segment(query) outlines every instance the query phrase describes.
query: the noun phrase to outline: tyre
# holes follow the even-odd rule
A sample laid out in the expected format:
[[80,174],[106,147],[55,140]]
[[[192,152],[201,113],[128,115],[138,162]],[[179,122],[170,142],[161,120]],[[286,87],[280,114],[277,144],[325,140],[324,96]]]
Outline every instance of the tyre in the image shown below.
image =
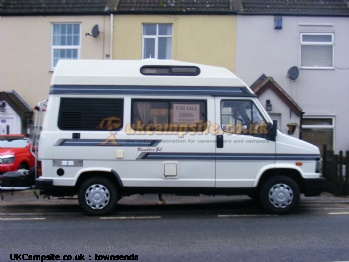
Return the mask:
[[109,179],[102,177],[92,177],[83,182],[79,188],[78,193],[78,198],[80,206],[90,215],[105,215],[111,212],[115,207],[117,202],[118,196],[116,187],[114,183]]
[[288,177],[284,176],[275,176],[265,181],[262,186],[260,192],[260,200],[261,204],[265,211],[276,214],[284,214],[288,213],[298,204],[300,197],[300,190],[298,184],[292,179]]
[[247,194],[248,197],[254,200],[258,200],[259,198],[259,196],[257,192],[252,192],[254,193]]

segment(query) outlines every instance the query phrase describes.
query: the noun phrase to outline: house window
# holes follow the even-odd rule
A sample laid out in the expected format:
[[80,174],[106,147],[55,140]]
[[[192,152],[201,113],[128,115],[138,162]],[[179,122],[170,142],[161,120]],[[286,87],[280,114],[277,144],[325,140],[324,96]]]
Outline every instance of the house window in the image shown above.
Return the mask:
[[334,34],[330,33],[301,33],[301,67],[304,68],[315,69],[313,68],[320,69],[328,69],[328,68],[332,69],[334,66]]
[[52,24],[52,53],[51,66],[53,70],[60,59],[78,59],[80,55],[80,35],[81,29],[79,23],[61,23],[57,24]]
[[310,116],[304,116],[302,122],[302,126],[301,131],[302,139],[308,142],[317,146],[321,151],[324,144],[326,144],[329,150],[333,150],[334,146],[334,133],[335,121],[334,117],[322,116],[318,116],[314,117]]
[[143,59],[151,58],[160,59],[171,59],[172,55],[172,24],[143,24],[143,49],[142,47],[143,56],[142,54]]

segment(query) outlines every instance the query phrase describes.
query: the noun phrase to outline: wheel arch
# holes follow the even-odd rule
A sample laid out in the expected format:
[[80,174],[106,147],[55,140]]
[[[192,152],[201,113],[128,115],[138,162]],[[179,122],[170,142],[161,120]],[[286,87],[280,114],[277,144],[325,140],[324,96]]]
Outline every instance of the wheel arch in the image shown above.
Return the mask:
[[118,173],[114,170],[85,170],[87,171],[83,171],[79,176],[75,184],[76,191],[77,191],[83,182],[92,177],[104,177],[109,179],[116,185],[118,189],[123,188],[123,184],[121,179]]
[[23,159],[18,165],[18,169],[19,169],[22,167],[20,166],[24,166],[23,165],[27,167],[28,169],[28,171],[31,167],[29,163],[26,159]]
[[297,183],[302,193],[304,190],[304,180],[302,176],[300,171],[294,168],[288,168],[284,167],[282,168],[278,168],[268,169],[263,172],[258,181],[257,186],[257,188],[258,192],[265,181],[272,177],[284,175],[292,179]]

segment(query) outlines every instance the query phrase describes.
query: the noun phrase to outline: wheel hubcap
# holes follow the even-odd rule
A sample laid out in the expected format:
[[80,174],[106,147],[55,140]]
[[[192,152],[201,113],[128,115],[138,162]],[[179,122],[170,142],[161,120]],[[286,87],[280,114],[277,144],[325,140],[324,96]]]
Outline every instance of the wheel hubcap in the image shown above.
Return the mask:
[[269,194],[269,200],[273,206],[275,206],[277,208],[285,208],[291,204],[293,200],[293,192],[291,188],[288,185],[280,183],[280,184],[275,185],[270,189]]
[[98,184],[96,184],[91,186],[86,190],[85,197],[86,203],[93,209],[103,209],[109,202],[110,198],[110,194],[108,190],[105,186]]

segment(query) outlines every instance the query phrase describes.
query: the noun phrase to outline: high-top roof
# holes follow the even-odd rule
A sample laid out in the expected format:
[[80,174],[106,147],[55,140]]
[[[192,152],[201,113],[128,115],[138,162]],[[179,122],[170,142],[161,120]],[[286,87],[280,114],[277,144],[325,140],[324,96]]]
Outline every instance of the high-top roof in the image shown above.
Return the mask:
[[[243,95],[254,96],[254,93],[247,87],[245,83],[226,68],[171,60],[167,60],[145,59],[146,60],[60,60],[55,69],[51,82],[51,93],[61,93],[118,94],[129,94],[133,93],[150,94],[166,94],[170,93],[176,95],[180,94],[193,95],[226,95],[239,96]],[[183,68],[188,69],[194,68],[198,69],[195,74],[187,73],[179,73]],[[150,72],[157,69],[166,73],[147,73],[141,72],[145,67]],[[174,73],[170,73],[173,68]]]

